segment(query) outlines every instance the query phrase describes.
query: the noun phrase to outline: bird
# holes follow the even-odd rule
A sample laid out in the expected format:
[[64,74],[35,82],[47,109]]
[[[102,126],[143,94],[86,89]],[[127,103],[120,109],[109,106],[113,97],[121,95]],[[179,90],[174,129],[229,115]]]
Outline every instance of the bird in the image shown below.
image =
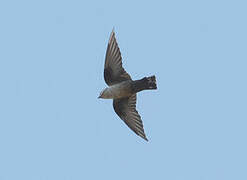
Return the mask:
[[141,117],[136,109],[137,93],[144,90],[156,90],[157,88],[156,79],[155,74],[149,77],[145,77],[139,80],[132,80],[131,76],[126,72],[122,65],[122,59],[120,49],[117,42],[114,29],[113,29],[110,36],[108,43],[105,57],[104,72],[104,79],[108,87],[104,88],[101,92],[98,98],[107,99],[113,99],[113,107],[116,113],[132,131],[145,140],[148,141],[148,140],[144,131],[143,123]]

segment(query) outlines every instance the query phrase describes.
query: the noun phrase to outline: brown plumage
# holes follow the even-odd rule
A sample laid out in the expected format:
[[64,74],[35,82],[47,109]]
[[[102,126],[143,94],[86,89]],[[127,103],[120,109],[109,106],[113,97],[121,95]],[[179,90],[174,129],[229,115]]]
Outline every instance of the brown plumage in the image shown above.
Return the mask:
[[104,78],[106,83],[109,87],[105,88],[100,94],[99,98],[108,99],[113,99],[113,106],[115,111],[120,118],[126,123],[128,127],[132,130],[139,136],[148,141],[144,131],[143,124],[141,118],[136,109],[136,93],[144,90],[153,89],[157,89],[155,76],[147,77],[142,78],[144,79],[133,81],[128,73],[124,69],[122,66],[122,60],[121,53],[116,40],[114,30],[113,30],[110,37],[107,48],[105,60],[104,73]]

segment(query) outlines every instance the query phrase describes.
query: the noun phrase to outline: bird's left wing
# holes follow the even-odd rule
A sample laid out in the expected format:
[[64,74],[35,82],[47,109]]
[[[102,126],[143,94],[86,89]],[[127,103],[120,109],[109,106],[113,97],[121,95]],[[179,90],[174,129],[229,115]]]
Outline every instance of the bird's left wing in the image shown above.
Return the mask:
[[116,40],[114,30],[113,30],[110,36],[110,37],[107,48],[105,60],[104,71],[104,78],[107,85],[112,85],[126,80],[130,80],[131,79],[130,75],[126,72],[122,66],[122,60],[121,53]]
[[115,111],[120,118],[126,123],[128,127],[132,130],[139,136],[148,141],[145,134],[142,121],[141,118],[136,109],[136,94],[135,94],[130,97],[119,99],[114,99],[113,102],[113,106]]

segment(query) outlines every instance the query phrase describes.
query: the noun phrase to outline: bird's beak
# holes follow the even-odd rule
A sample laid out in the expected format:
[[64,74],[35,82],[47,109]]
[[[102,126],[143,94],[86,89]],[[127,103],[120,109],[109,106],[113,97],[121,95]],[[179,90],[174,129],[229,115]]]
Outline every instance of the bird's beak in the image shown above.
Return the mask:
[[98,99],[102,97],[100,96],[102,95],[98,96]]

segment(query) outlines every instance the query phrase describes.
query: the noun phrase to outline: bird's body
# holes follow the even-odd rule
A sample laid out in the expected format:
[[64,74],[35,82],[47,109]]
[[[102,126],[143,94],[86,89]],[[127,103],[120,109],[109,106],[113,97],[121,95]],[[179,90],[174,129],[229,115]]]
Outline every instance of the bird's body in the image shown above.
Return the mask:
[[154,76],[151,76],[151,77],[140,79],[142,80],[131,81],[133,80],[127,80],[110,86],[106,88],[102,91],[102,95],[101,98],[106,99],[118,99],[126,97],[129,97],[134,94],[143,90],[154,89],[156,89],[156,81]]
[[126,80],[128,81],[124,81],[117,84],[112,85],[108,87],[103,90],[104,93],[103,93],[101,98],[106,99],[117,99],[125,97],[128,97],[132,95],[133,94],[131,90],[131,80]]
[[109,87],[105,88],[100,94],[99,98],[108,99],[113,99],[113,105],[114,109],[117,114],[128,126],[131,129],[138,135],[142,137],[143,139],[147,140],[143,127],[143,124],[141,118],[136,109],[136,93],[141,92],[139,91],[146,90],[157,89],[155,76],[145,77],[139,80],[132,80],[129,74],[126,72],[122,66],[122,59],[120,51],[116,40],[114,31],[112,31],[108,44],[105,61],[104,72],[104,78],[106,82]]

